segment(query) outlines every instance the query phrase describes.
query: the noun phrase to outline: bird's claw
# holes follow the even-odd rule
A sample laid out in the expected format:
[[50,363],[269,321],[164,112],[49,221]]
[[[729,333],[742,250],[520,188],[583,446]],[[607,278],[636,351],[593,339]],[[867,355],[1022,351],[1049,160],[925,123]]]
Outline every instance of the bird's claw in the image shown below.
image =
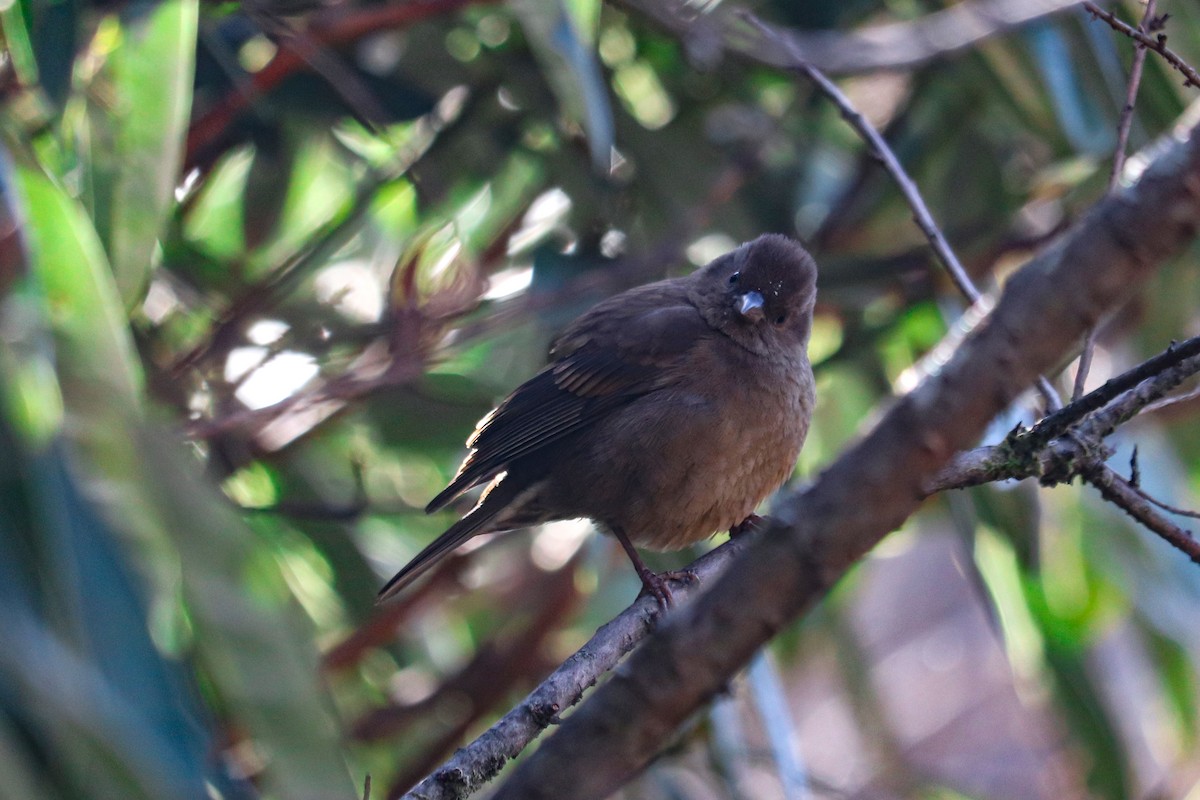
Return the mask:
[[658,573],[648,571],[640,576],[644,587],[638,597],[648,594],[656,598],[660,607],[665,610],[674,606],[674,598],[669,584],[675,582],[686,584],[695,584],[699,579],[695,572],[689,569],[683,569]]
[[730,528],[729,533],[732,538],[736,538],[745,534],[762,528],[765,523],[764,517],[756,514],[751,514],[746,519]]

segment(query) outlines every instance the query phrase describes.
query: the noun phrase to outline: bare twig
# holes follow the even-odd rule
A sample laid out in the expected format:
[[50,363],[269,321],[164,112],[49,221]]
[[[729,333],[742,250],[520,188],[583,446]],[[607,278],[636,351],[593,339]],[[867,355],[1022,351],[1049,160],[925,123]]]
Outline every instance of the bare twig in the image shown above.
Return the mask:
[[1176,405],[1188,403],[1200,399],[1200,385],[1190,391],[1176,396],[1168,397],[1158,400],[1146,407],[1145,412],[1156,412]]
[[897,185],[912,210],[914,221],[924,234],[958,290],[973,304],[981,297],[981,293],[975,286],[945,238],[920,194],[919,190],[880,133],[853,105],[847,96],[829,79],[798,52],[792,42],[748,11],[740,11],[739,16],[751,24],[766,38],[781,44],[792,59],[782,67],[801,74],[837,106],[842,116],[868,144]]
[[[1129,134],[1131,129],[1137,94],[1140,84],[1147,52],[1144,46],[1136,46],[1134,52],[1127,87],[1125,103],[1122,109],[1117,130],[1117,140],[1108,187],[1108,193],[1117,191],[1124,167]],[[1084,394],[1087,377],[1090,371],[1098,328],[1094,327],[1087,334],[1079,359],[1071,397],[1074,401]],[[1149,32],[1155,23],[1156,0],[1147,0],[1144,14],[1138,26],[1138,30],[1144,33]]]
[[770,748],[774,763],[786,800],[812,800],[813,795],[804,762],[797,750],[797,738],[794,721],[789,713],[786,694],[776,668],[772,661],[769,650],[765,649],[758,653],[749,666],[747,678]]
[[[1131,462],[1132,478],[1127,481],[1116,476],[1104,463],[1113,452],[1102,441],[1138,413],[1154,407],[1154,402],[1200,370],[1200,355],[1193,355],[1171,363],[1185,346],[1194,352],[1197,339],[1193,339],[1141,364],[1087,396],[1068,405],[1062,411],[1063,418],[1078,417],[1080,406],[1092,406],[1097,392],[1112,399],[1110,404],[1085,417],[1077,425],[1060,428],[1061,438],[1047,439],[1034,451],[1028,450],[1028,433],[1014,431],[1001,445],[984,447],[958,454],[925,485],[926,494],[1003,480],[1036,477],[1044,484],[1067,482],[1080,475],[1099,489],[1104,497],[1119,506],[1149,529],[1196,561],[1197,547],[1191,535],[1159,515],[1142,502],[1131,507],[1131,493],[1171,513],[1198,518],[1199,514],[1167,504],[1153,497],[1138,486],[1135,448]],[[1136,380],[1134,387],[1117,395],[1109,388],[1127,385]]]
[[1195,519],[1200,519],[1200,512],[1194,511],[1169,504],[1154,497],[1132,480],[1128,481],[1131,488],[1139,494],[1145,500],[1161,509],[1173,514]]
[[1118,19],[1115,15],[1092,2],[1083,2],[1084,8],[1095,17],[1105,22],[1115,30],[1133,39],[1145,47],[1157,53],[1170,65],[1184,75],[1185,79],[1184,85],[1200,88],[1200,74],[1179,55],[1166,46],[1166,37],[1163,33],[1153,36]]
[[314,38],[306,31],[293,32],[289,26],[272,13],[262,12],[250,14],[264,32],[273,38],[277,47],[291,50],[304,62],[311,71],[321,77],[358,117],[366,126],[375,126],[385,121],[387,117],[382,106],[357,74],[347,66],[339,55]]
[[1083,396],[1087,378],[1090,372],[1097,335],[1098,327],[1093,327],[1087,332],[1079,358],[1071,396],[1072,401],[1076,400]]
[[1189,377],[1200,372],[1200,356],[1197,352],[1199,337],[1178,345],[1118,376],[1088,395],[1064,407],[1055,420],[1043,420],[1046,427],[1029,431],[1016,430],[1001,444],[977,448],[957,454],[924,487],[926,495],[951,489],[975,486],[1002,480],[1036,477],[1048,483],[1067,481],[1079,473],[1080,466],[1094,461],[1103,454],[1103,440],[1140,412],[1153,409],[1156,401]]
[[391,704],[370,710],[351,727],[351,737],[365,741],[410,732],[417,721],[455,697],[471,698],[470,706],[435,736],[422,736],[418,754],[392,781],[386,794],[387,798],[396,798],[438,765],[475,725],[477,720],[512,695],[515,689],[543,675],[552,666],[547,657],[546,638],[560,628],[582,597],[574,579],[580,552],[571,561],[549,576],[532,569],[526,573],[525,580],[500,602],[513,613],[509,628],[520,627],[510,633],[497,635],[477,648],[475,656],[454,675],[442,682],[433,694],[413,704],[403,705]]
[[[1144,67],[1147,51],[1144,46],[1139,46],[1134,49],[1128,82],[1125,103],[1122,110],[1118,126],[1118,133],[1108,187],[1110,193],[1118,189],[1125,162],[1129,135],[1132,125],[1133,114]],[[1156,0],[1147,0],[1144,14],[1136,30],[1148,34],[1155,25]]]
[[[791,60],[782,66],[804,76],[838,107],[843,117],[858,133],[873,151],[899,188],[913,212],[914,221],[929,241],[934,252],[942,263],[957,289],[971,303],[977,302],[982,295],[968,275],[947,241],[915,184],[877,129],[856,109],[845,94],[817,68],[807,62],[791,40],[772,28],[748,11],[741,11],[738,15],[756,28],[763,37],[781,45]],[[1044,376],[1039,376],[1036,383],[1050,410],[1058,409],[1061,405],[1056,391]]]
[[[1093,412],[1107,405],[1119,395],[1139,385],[1148,378],[1159,374],[1200,353],[1200,337],[1194,337],[1182,343],[1175,343],[1162,353],[1138,365],[1127,372],[1115,377],[1078,400],[1043,418],[1024,436],[1025,444],[1030,450],[1038,450],[1051,440],[1065,432],[1069,427]],[[1142,404],[1135,407],[1124,408],[1132,416],[1146,404]],[[1184,375],[1170,387],[1161,391],[1168,391],[1188,376]]]
[[177,376],[207,359],[214,353],[221,354],[233,344],[233,340],[247,320],[269,306],[294,285],[297,279],[320,264],[356,230],[359,222],[367,212],[378,191],[389,182],[397,178],[401,170],[388,175],[371,174],[361,183],[354,195],[332,218],[313,233],[299,250],[263,281],[249,288],[226,309],[206,337],[169,367],[169,372]]
[[1100,465],[1084,471],[1083,477],[1100,491],[1102,496],[1119,507],[1141,524],[1154,532],[1180,550],[1188,554],[1193,562],[1200,564],[1200,544],[1190,532],[1170,522],[1154,511],[1144,494],[1110,468]]
[[384,171],[367,168],[353,195],[285,261],[262,280],[248,287],[222,312],[207,336],[169,367],[169,372],[176,377],[215,355],[221,355],[234,344],[237,336],[249,318],[269,307],[294,286],[297,280],[324,263],[326,258],[353,234],[380,190],[404,176],[431,145],[444,127],[451,122],[450,116],[436,110],[422,118],[415,137],[398,152]]
[[[1074,429],[1087,437],[1103,439],[1136,415],[1152,408],[1155,402],[1186,380],[1200,371],[1200,357],[1194,345],[1200,337],[1188,340],[1137,366],[1116,379],[1122,384],[1126,383],[1123,377],[1135,378],[1138,372],[1146,375],[1147,379],[1120,393],[1101,409],[1090,415]],[[1176,359],[1185,346],[1184,357]]]

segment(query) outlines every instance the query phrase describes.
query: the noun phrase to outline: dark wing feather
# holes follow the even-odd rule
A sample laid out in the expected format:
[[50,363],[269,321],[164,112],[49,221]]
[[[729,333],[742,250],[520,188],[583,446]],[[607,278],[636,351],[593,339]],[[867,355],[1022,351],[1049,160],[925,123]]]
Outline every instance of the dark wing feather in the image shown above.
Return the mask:
[[497,518],[502,516],[507,507],[520,493],[521,487],[515,483],[510,485],[502,479],[490,487],[475,508],[422,550],[380,590],[376,602],[380,603],[397,594],[431,568],[445,556],[452,552],[473,536],[484,531],[492,530],[491,525]]
[[451,483],[428,504],[426,511],[437,510],[468,489],[504,471],[510,463],[595,422],[613,410],[642,395],[671,384],[678,373],[674,368],[699,338],[711,331],[692,305],[685,303],[662,304],[663,298],[644,298],[635,293],[623,295],[622,315],[600,314],[607,302],[585,315],[557,339],[552,350],[553,362],[520,387],[483,420],[467,443],[472,450]]

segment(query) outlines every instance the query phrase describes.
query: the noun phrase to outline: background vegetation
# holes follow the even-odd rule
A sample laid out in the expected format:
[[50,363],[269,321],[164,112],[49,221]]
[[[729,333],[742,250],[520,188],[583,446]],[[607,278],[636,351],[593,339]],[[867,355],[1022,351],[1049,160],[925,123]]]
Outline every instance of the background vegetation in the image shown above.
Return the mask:
[[[539,366],[552,332],[597,299],[629,286],[685,271],[764,231],[786,232],[808,243],[823,269],[811,355],[818,368],[818,412],[797,474],[819,471],[893,397],[931,368],[966,304],[940,270],[899,191],[836,109],[795,76],[722,51],[728,32],[719,25],[672,33],[630,6],[594,0],[311,4],[297,0],[234,3],[17,0],[0,11],[4,48],[0,82],[0,797],[354,797],[370,773],[376,796],[397,796],[510,706],[637,595],[638,581],[617,547],[574,523],[494,539],[453,560],[394,606],[372,606],[380,583],[454,518],[420,511],[452,473],[474,421]],[[794,627],[625,794],[629,797],[1199,797],[1197,568],[1083,487],[1040,488],[1029,481],[939,496],[846,579],[816,613]],[[842,91],[884,132],[976,282],[993,287],[1106,192],[1133,44],[1076,7],[920,63],[880,69],[851,32],[928,21],[940,2],[743,3],[770,22],[821,38]],[[1200,330],[1195,249],[1101,329],[1089,386]],[[1135,445],[1146,491],[1188,508],[1200,466],[1197,401],[1148,415],[1118,434],[1113,465],[1125,474]],[[1137,99],[1130,139],[1135,150],[1170,128],[1197,92],[1152,54]],[[1194,3],[1162,2],[1171,48],[1200,61],[1200,11]],[[1033,394],[995,424],[994,442],[1039,405]],[[1113,9],[1136,25],[1144,8],[1132,2]],[[692,556],[674,553],[651,565],[677,567]],[[1055,384],[1070,395],[1071,368]]]

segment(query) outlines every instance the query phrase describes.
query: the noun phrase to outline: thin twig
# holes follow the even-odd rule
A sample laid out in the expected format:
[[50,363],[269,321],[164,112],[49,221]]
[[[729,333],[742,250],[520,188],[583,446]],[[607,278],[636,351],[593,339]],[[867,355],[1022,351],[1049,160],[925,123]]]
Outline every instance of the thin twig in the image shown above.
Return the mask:
[[379,190],[399,177],[402,172],[398,170],[387,175],[372,172],[358,187],[353,197],[323,225],[317,229],[293,255],[263,281],[249,288],[224,311],[205,338],[171,365],[167,371],[177,377],[208,358],[215,352],[222,354],[246,320],[270,305],[294,285],[296,279],[324,263],[327,256],[343,244],[358,228],[358,223],[366,214]]
[[[1120,426],[1140,413],[1154,408],[1156,401],[1188,378],[1200,372],[1200,355],[1192,355],[1170,364],[1184,345],[1176,345],[1158,356],[1140,364],[1066,407],[1031,431],[1015,430],[1002,444],[981,447],[959,453],[924,485],[925,494],[1007,480],[1037,477],[1051,483],[1067,481],[1077,475],[1079,465],[1101,454],[1104,440]],[[1198,340],[1194,339],[1183,344],[1194,345]]]
[[[1117,139],[1108,186],[1108,193],[1117,192],[1124,166],[1137,95],[1140,85],[1147,52],[1145,46],[1135,46],[1125,98],[1117,129]],[[1087,335],[1080,355],[1073,387],[1072,400],[1076,400],[1084,394],[1087,377],[1090,371],[1098,328],[1093,326]],[[1147,0],[1144,14],[1137,28],[1144,33],[1149,32],[1154,25],[1156,0]]]
[[[958,290],[972,304],[978,301],[982,295],[951,248],[921,195],[919,190],[881,134],[854,106],[845,94],[817,68],[805,60],[792,40],[772,28],[748,11],[740,10],[737,15],[756,28],[763,37],[783,46],[792,61],[783,67],[803,75],[839,108],[842,116],[859,134],[873,151],[899,188],[913,212],[914,221],[924,234]],[[1039,376],[1035,384],[1047,403],[1047,410],[1057,410],[1061,405],[1057,392],[1044,376]]]
[[798,743],[795,723],[788,709],[787,698],[776,668],[772,661],[769,650],[765,649],[759,652],[748,668],[747,678],[755,704],[763,725],[785,800],[811,800],[813,795],[804,761],[797,748]]
[[1154,497],[1145,490],[1131,481],[1129,481],[1131,488],[1147,501],[1161,509],[1173,514],[1195,519],[1200,519],[1200,512],[1193,511],[1169,504]]
[[1071,396],[1072,401],[1078,400],[1084,393],[1087,378],[1090,372],[1098,330],[1098,326],[1094,326],[1087,332],[1079,358]]
[[1149,405],[1143,410],[1146,412],[1156,412],[1180,404],[1191,402],[1200,398],[1200,385],[1190,391],[1180,395],[1160,399]]
[[1169,64],[1185,76],[1184,85],[1200,88],[1200,73],[1176,53],[1166,46],[1166,36],[1161,33],[1155,36],[1143,32],[1118,19],[1115,15],[1101,8],[1092,2],[1086,2],[1082,4],[1089,13],[1108,24],[1115,30],[1135,40],[1147,48],[1157,53]]
[[1180,550],[1186,553],[1193,562],[1200,564],[1200,544],[1189,531],[1168,521],[1154,510],[1143,494],[1117,473],[1106,466],[1099,465],[1084,471],[1083,478],[1097,488],[1105,499],[1115,504],[1142,525],[1154,532]]
[[1076,401],[1043,418],[1023,437],[1026,445],[1032,450],[1039,449],[1052,439],[1066,431],[1070,426],[1089,414],[1105,406],[1116,397],[1138,385],[1147,378],[1158,374],[1200,353],[1200,335],[1180,343],[1174,343],[1162,353],[1142,363],[1125,373],[1112,379]]
[[[1135,415],[1155,407],[1155,401],[1200,370],[1200,355],[1193,355],[1148,376],[1073,427],[1064,428],[1062,432],[1069,434],[1045,442],[1033,452],[1018,444],[1027,434],[1015,432],[1001,445],[978,448],[958,454],[924,486],[925,494],[1011,479],[1038,478],[1045,485],[1067,482],[1080,475],[1101,490],[1102,494],[1195,561],[1196,547],[1191,535],[1164,519],[1143,503],[1130,507],[1131,493],[1167,511],[1184,516],[1200,518],[1200,514],[1158,501],[1139,487],[1136,450],[1131,458],[1131,479],[1117,482],[1105,462],[1113,453],[1102,441]],[[1177,346],[1109,382],[1119,386],[1147,373],[1146,364],[1162,367],[1165,358],[1177,354],[1181,346]],[[1081,404],[1095,402],[1095,392],[1063,408],[1063,417],[1076,415]]]
[[359,223],[369,210],[379,191],[404,176],[434,142],[439,134],[452,120],[436,109],[423,117],[412,140],[399,150],[385,169],[368,168],[352,196],[285,261],[259,282],[249,287],[226,308],[204,338],[168,368],[170,374],[178,376],[214,355],[223,355],[248,319],[276,301],[294,285],[296,281],[313,269],[324,264],[327,256],[343,244],[358,228]]
[[[1110,193],[1118,189],[1125,162],[1129,135],[1132,126],[1133,114],[1148,50],[1143,46],[1139,46],[1134,48],[1125,101],[1118,125],[1118,133],[1108,187]],[[1148,33],[1154,27],[1156,6],[1156,0],[1147,0],[1145,12],[1137,28],[1139,32]]]
[[[1137,377],[1137,373],[1143,373],[1149,379],[1139,382],[1131,388],[1121,393],[1075,427],[1074,431],[1081,435],[1095,439],[1105,438],[1126,422],[1149,408],[1155,402],[1189,378],[1200,372],[1200,356],[1197,352],[1197,343],[1199,336],[1172,347],[1158,356],[1131,369],[1124,376]],[[1186,345],[1190,355],[1176,360],[1177,351]],[[1113,379],[1124,383],[1123,376]],[[1145,367],[1149,362],[1156,362],[1149,368]]]
[[256,13],[250,15],[258,24],[262,31],[273,38],[277,48],[286,48],[295,53],[313,73],[321,77],[366,126],[373,129],[387,120],[387,115],[382,106],[358,75],[346,65],[340,56],[305,30],[295,32],[284,22],[271,13]]
[[981,295],[948,243],[920,194],[919,190],[880,133],[854,106],[840,88],[803,57],[789,39],[769,26],[749,11],[741,10],[738,15],[753,26],[766,38],[784,46],[792,60],[784,68],[801,74],[812,83],[837,106],[842,116],[868,144],[897,185],[912,210],[914,221],[924,234],[958,290],[972,303],[977,302]]

